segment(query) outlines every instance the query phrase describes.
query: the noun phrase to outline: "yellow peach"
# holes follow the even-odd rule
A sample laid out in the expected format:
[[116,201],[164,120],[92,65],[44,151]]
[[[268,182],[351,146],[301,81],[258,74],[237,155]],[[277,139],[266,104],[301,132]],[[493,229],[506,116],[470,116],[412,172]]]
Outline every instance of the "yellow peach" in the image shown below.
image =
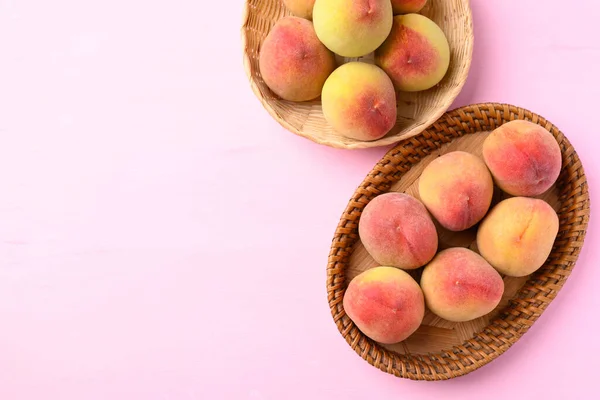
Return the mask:
[[322,93],[322,110],[326,119],[336,132],[344,136],[358,140],[369,141],[375,140],[384,136],[395,126],[397,115],[396,97],[393,85],[388,76],[377,66],[360,62],[352,62],[343,65],[334,71],[326,81]]
[[313,19],[317,36],[330,50],[344,57],[361,57],[376,50],[385,40],[389,34],[392,27],[393,12],[390,0],[316,0],[313,10]]
[[508,276],[519,277],[530,275],[541,267],[545,262],[550,254],[559,229],[559,220],[557,214],[551,206],[542,200],[523,197],[514,197],[501,202],[493,208],[480,225],[477,235],[477,243],[480,254],[495,268],[500,272]]

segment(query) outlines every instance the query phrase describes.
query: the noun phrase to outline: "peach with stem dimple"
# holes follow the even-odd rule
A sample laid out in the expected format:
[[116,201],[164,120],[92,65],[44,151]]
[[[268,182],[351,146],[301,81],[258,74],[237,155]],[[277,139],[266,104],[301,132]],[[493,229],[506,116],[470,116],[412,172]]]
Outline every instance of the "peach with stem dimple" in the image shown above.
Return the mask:
[[541,126],[525,120],[516,120],[504,124],[492,132],[485,141],[483,147],[483,157],[497,184],[504,191],[515,196],[538,196],[549,190],[558,178],[562,165],[562,157],[560,148],[556,140],[551,133]]
[[366,141],[370,141],[378,139],[386,135],[396,124],[397,114],[396,96],[392,82],[386,74],[378,67],[370,64],[359,62],[352,62],[343,65],[334,71],[325,83],[322,93],[322,108],[325,118],[337,133],[346,137]]
[[386,193],[371,200],[364,210],[359,221],[358,229],[360,238],[366,249],[376,262],[382,265],[392,266],[404,269],[416,269],[428,263],[434,256],[438,248],[438,235],[434,224],[423,204],[413,197],[403,193]]
[[346,313],[349,317],[364,334],[373,340],[386,344],[392,344],[400,342],[412,335],[419,327],[423,319],[425,309],[423,293],[417,282],[404,271],[391,267],[378,267],[366,271],[359,275],[350,282],[343,298],[343,306]]
[[465,248],[451,248],[441,252],[425,267],[421,279],[421,286],[423,290],[428,308],[437,315],[447,320],[455,322],[466,322],[483,316],[493,311],[500,302],[504,289],[504,283],[499,273],[477,253]]
[[524,197],[513,197],[501,202],[493,208],[480,225],[477,235],[477,245],[480,253],[492,266],[505,275],[516,277],[526,276],[536,271],[545,263],[551,253],[559,228],[559,219],[553,208],[543,200]]
[[317,36],[331,51],[344,57],[361,57],[376,50],[385,40],[389,34],[392,27],[393,13],[390,0],[316,0],[313,10],[313,19]]
[[420,197],[427,208],[442,226],[451,231],[462,231],[472,227],[484,218],[491,205],[494,189],[493,180],[485,164],[478,156],[462,151],[455,151],[446,154],[432,161],[423,171],[419,180],[418,188]]
[[439,26],[426,17],[418,14],[408,14],[394,17],[392,31],[381,47],[376,50],[375,55],[376,63],[389,75],[397,89],[401,91],[411,92],[427,90],[438,84],[444,77],[448,70],[450,62],[450,50],[447,38]]
[[292,101],[308,101],[319,97],[326,79],[336,67],[335,56],[318,40],[312,23],[305,19],[289,16],[278,21],[263,42],[259,60],[259,66],[262,77],[269,88],[282,99]]

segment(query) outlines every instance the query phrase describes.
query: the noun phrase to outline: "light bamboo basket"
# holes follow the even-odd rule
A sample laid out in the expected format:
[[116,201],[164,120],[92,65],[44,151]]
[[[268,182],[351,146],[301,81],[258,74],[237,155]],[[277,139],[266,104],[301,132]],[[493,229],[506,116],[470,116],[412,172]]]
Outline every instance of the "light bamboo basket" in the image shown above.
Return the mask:
[[[320,99],[314,101],[297,103],[283,100],[274,95],[262,79],[259,68],[259,57],[261,44],[276,21],[289,14],[281,0],[247,0],[243,17],[242,36],[244,67],[250,81],[251,88],[269,114],[280,124],[289,131],[318,143],[338,148],[356,149],[389,145],[421,133],[447,111],[463,87],[470,68],[474,41],[471,9],[469,0],[430,0],[421,13],[436,22],[447,36],[451,51],[450,70],[440,84],[430,90],[414,93],[398,92],[398,118],[395,127],[384,137],[378,140],[367,142],[346,138],[336,133],[323,117]],[[370,54],[360,59],[366,62],[372,62],[374,56]],[[344,59],[337,57],[340,63],[358,59]]]
[[[582,164],[575,150],[560,130],[542,117],[524,109],[504,104],[479,104],[465,107],[449,112],[420,135],[403,141],[385,155],[368,175],[352,197],[342,216],[334,236],[327,268],[327,285],[328,301],[335,324],[346,341],[367,362],[387,373],[414,380],[446,380],[470,373],[492,361],[502,354],[525,334],[560,291],[574,267],[583,245],[590,214],[590,204],[587,181]],[[487,316],[465,323],[455,323],[444,320],[427,311],[422,324],[415,334],[402,343],[394,345],[381,345],[366,337],[346,315],[342,301],[348,283],[356,275],[377,265],[361,244],[358,234],[358,224],[363,208],[376,196],[390,191],[405,192],[418,198],[417,184],[421,172],[434,158],[451,151],[462,150],[481,156],[483,142],[490,132],[504,123],[515,119],[528,120],[547,128],[555,137],[561,147],[563,166],[558,181],[549,191],[538,197],[545,200],[557,211],[560,222],[559,232],[551,254],[542,268],[530,276],[522,278],[504,277],[505,293],[499,306]],[[475,241],[476,228],[460,233],[445,231],[438,227],[440,250],[450,247],[468,247],[477,252]],[[497,190],[494,197],[495,204],[507,196]],[[419,281],[422,269],[410,273]]]

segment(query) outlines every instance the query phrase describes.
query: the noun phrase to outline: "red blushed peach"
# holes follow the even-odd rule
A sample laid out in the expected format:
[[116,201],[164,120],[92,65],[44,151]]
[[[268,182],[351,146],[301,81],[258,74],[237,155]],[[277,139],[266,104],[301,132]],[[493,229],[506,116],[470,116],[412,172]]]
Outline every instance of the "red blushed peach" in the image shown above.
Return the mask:
[[422,322],[424,315],[424,300],[422,291],[416,281],[404,271],[391,267],[377,267],[361,274],[351,281],[345,293],[343,300],[343,306],[346,313],[349,317],[364,334],[373,340],[385,344],[391,344],[403,341],[415,332]]
[[372,200],[364,209],[359,222],[359,235],[364,246],[375,261],[381,265],[392,266],[405,269],[416,269],[428,263],[434,256],[438,247],[438,238],[435,226],[423,204],[416,199],[404,193],[388,193],[379,196]]
[[391,78],[396,88],[401,91],[411,92],[427,90],[438,84],[445,76],[449,67],[450,57],[449,45],[445,35],[438,25],[431,20],[419,14],[408,14],[394,17],[393,27],[389,36],[380,48],[375,53],[376,64],[380,66]]
[[401,14],[417,13],[424,7],[428,0],[391,0],[394,13],[394,15]]
[[559,229],[559,219],[553,208],[542,200],[523,197],[514,197],[501,202],[493,208],[480,225],[477,235],[477,243],[480,254],[495,268],[502,273],[509,276],[520,277],[529,275],[539,269],[549,257]]
[[432,312],[444,319],[455,322],[465,322],[481,317],[489,313],[498,306],[504,291],[504,283],[499,273],[478,254],[465,248],[452,248],[440,252],[424,269],[421,280],[421,286],[424,293],[427,306]]
[[397,114],[396,96],[392,82],[384,72],[376,66],[360,62],[352,62],[343,65],[334,71],[327,80],[322,90],[322,108],[325,118],[337,133],[346,137],[364,141],[370,141],[378,139],[386,135],[395,126]]
[[382,44],[390,32],[392,25],[393,13],[390,0],[316,0],[313,10],[313,19],[317,36],[330,50],[344,57],[360,57],[372,52]]
[[451,231],[462,231],[470,228],[477,224],[486,214],[491,204],[493,193],[493,180],[485,164],[481,159],[470,153],[459,151],[454,151],[446,154],[432,161],[423,171],[419,181],[419,192],[422,202],[442,226]]
[[483,147],[483,157],[497,184],[504,191],[515,196],[537,196],[547,191],[556,181],[560,173],[562,162],[561,151],[557,142],[551,133],[544,128],[534,123],[522,120],[515,120],[501,126],[491,133],[485,141]]
[[307,101],[317,98],[320,94],[326,80],[336,66],[335,57],[318,39],[311,22],[305,19],[294,17],[285,17],[277,22],[263,42],[260,53],[259,64],[261,75],[267,85],[272,91],[283,99],[293,101]]

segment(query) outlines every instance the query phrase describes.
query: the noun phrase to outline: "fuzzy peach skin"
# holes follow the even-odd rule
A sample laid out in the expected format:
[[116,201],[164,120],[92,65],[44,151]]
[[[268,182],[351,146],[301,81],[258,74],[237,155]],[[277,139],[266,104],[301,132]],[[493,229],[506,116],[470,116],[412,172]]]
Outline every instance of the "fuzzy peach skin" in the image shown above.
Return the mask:
[[420,11],[424,7],[428,0],[391,0],[392,5],[394,13],[394,15],[401,14],[416,13]]
[[419,14],[408,14],[394,17],[392,31],[381,47],[375,51],[375,62],[389,75],[397,89],[401,91],[411,92],[427,90],[438,84],[444,77],[448,71],[450,60],[450,51],[447,39],[443,31],[431,20]]
[[562,165],[562,160],[560,147],[551,133],[544,128],[534,123],[522,120],[515,120],[501,126],[491,133],[485,141],[483,147],[483,157],[494,178],[497,185],[506,192],[515,196],[537,196],[547,191],[557,181]]
[[311,22],[305,19],[290,16],[283,18],[277,22],[263,42],[260,53],[259,64],[261,75],[267,85],[272,91],[283,99],[291,101],[306,101],[318,98],[326,80],[336,66],[335,56],[318,40]]
[[314,6],[315,0],[283,0],[285,6],[293,15],[310,20],[312,19],[313,8]]
[[470,153],[459,151],[454,151],[446,154],[434,160],[423,170],[419,182],[419,193],[421,200],[437,221],[445,228],[452,231],[461,231],[471,228],[483,219],[490,207],[493,194],[493,180],[485,164],[481,159]]
[[404,271],[391,267],[378,267],[369,270],[359,275],[350,282],[343,299],[343,306],[346,313],[362,332],[371,339],[384,344],[391,344],[401,342],[410,336],[419,328],[424,316],[424,298],[421,289],[415,280]]
[[382,44],[392,29],[393,12],[390,0],[316,0],[313,10],[313,19],[317,36],[330,50],[344,57],[360,57],[372,52]]
[[346,137],[364,141],[370,141],[378,139],[386,135],[396,124],[397,113],[396,96],[392,82],[386,74],[381,69],[374,65],[358,62],[351,62],[341,66],[332,73],[324,85],[321,98],[324,117],[337,133]]
[[541,267],[549,257],[559,229],[559,219],[553,208],[542,200],[523,197],[515,197],[503,201],[493,208],[480,226],[477,235],[477,243],[480,254],[495,268],[500,272],[508,276],[519,277],[530,275]]
[[488,314],[498,306],[504,291],[504,283],[500,275],[488,262],[475,252],[464,248],[452,248],[440,252],[424,269],[421,280],[421,287],[425,296],[426,305],[435,314],[449,321],[458,322],[470,321]]
[[423,204],[411,196],[403,193],[388,193],[378,196],[370,201],[364,209],[359,222],[359,236],[366,249],[376,262],[382,265],[392,266],[404,269],[416,269],[426,264],[434,257],[438,247],[438,238],[435,226]]

